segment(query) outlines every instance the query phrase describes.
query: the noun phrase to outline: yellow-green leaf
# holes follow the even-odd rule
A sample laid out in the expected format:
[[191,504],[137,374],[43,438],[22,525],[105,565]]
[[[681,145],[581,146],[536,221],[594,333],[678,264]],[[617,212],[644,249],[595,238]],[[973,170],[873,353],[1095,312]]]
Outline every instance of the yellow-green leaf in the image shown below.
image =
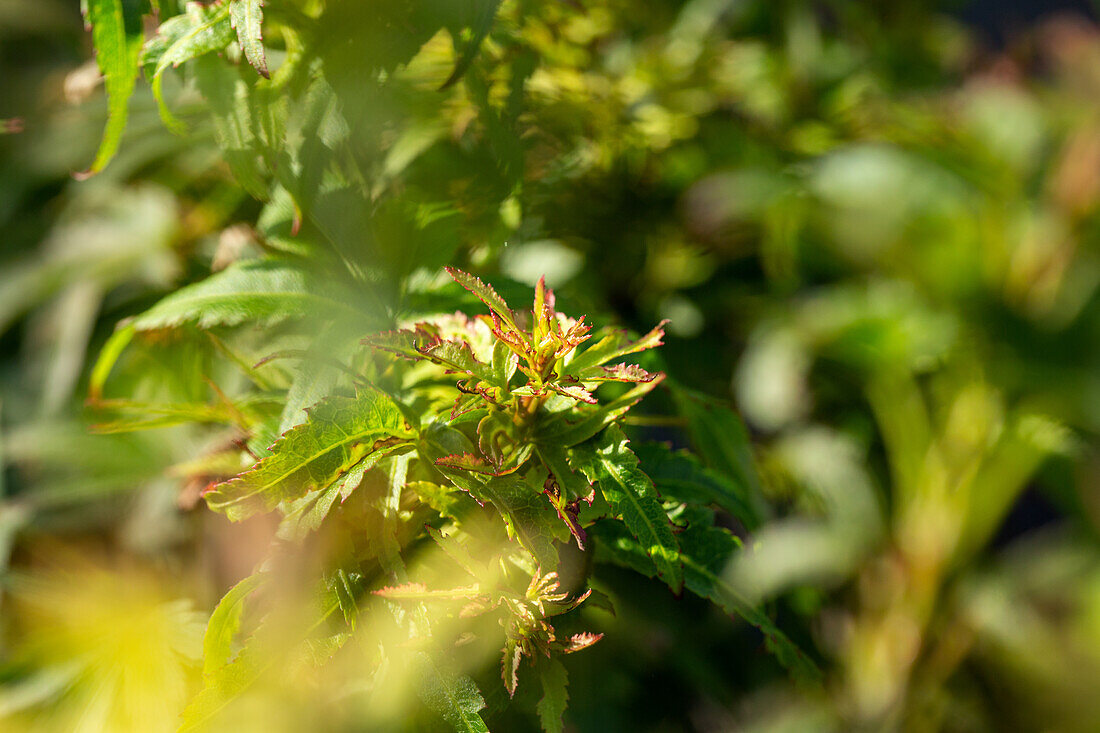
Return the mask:
[[144,0],[87,0],[87,21],[91,27],[97,64],[103,76],[108,102],[108,117],[100,147],[87,174],[93,174],[103,169],[116,153],[127,122],[129,100],[134,90],[143,40],[142,16],[147,4]]
[[391,447],[397,441],[411,438],[413,433],[406,425],[399,409],[389,398],[377,390],[366,389],[353,398],[333,397],[309,410],[306,422],[288,431],[271,448],[272,453],[249,470],[216,486],[205,497],[210,508],[225,513],[232,521],[239,521],[256,513],[271,510],[284,501],[293,500],[332,483],[364,456]]
[[232,26],[236,31],[239,44],[249,62],[262,77],[269,78],[269,74],[262,40],[263,0],[233,0],[230,4],[230,17]]

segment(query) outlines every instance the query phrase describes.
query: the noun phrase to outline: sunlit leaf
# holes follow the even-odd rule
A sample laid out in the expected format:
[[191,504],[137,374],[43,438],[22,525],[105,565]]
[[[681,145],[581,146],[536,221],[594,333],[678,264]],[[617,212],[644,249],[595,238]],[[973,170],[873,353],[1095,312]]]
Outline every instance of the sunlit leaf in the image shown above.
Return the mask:
[[610,426],[590,443],[579,445],[573,450],[573,464],[598,486],[616,516],[620,517],[654,562],[659,576],[677,593],[681,590],[684,580],[677,539],[673,534],[670,522],[661,505],[651,481],[638,467],[638,459],[627,446],[627,440],[618,426]]
[[363,456],[411,438],[413,433],[406,425],[399,409],[388,397],[373,389],[364,389],[354,398],[334,397],[319,404],[309,411],[309,420],[285,433],[271,449],[272,454],[241,475],[217,485],[205,497],[210,508],[225,513],[232,521],[239,521],[258,512],[269,511],[282,502],[300,497],[312,490],[328,486]]
[[260,259],[236,263],[200,282],[176,291],[133,320],[130,325],[138,331],[172,327],[191,322],[200,328],[237,325],[243,323],[263,325],[290,318],[314,315],[320,317],[362,319],[364,314],[333,298],[333,285],[324,286],[303,268],[280,259]]
[[247,59],[260,75],[267,78],[269,75],[263,43],[262,29],[264,0],[230,0],[230,11],[231,23],[237,34],[238,41]]
[[427,706],[438,714],[458,733],[488,733],[488,729],[478,712],[486,705],[474,681],[467,676],[454,673],[430,654],[425,652],[418,652],[415,656],[415,665],[419,680],[418,691],[421,699]]
[[230,660],[234,638],[240,629],[246,599],[267,577],[262,573],[254,573],[241,580],[224,595],[215,608],[208,623],[203,643],[203,677],[209,677]]
[[143,40],[143,28],[142,15],[148,11],[148,0],[86,0],[86,12],[96,50],[96,61],[103,76],[108,102],[108,118],[99,149],[88,173],[92,174],[102,170],[117,152],[127,121],[129,101],[134,89]]
[[230,4],[225,2],[208,5],[190,3],[184,13],[170,18],[159,26],[157,35],[146,45],[140,61],[150,75],[151,86],[165,125],[178,132],[183,131],[183,125],[170,111],[164,99],[162,89],[164,72],[201,55],[223,50],[235,37],[230,20]]

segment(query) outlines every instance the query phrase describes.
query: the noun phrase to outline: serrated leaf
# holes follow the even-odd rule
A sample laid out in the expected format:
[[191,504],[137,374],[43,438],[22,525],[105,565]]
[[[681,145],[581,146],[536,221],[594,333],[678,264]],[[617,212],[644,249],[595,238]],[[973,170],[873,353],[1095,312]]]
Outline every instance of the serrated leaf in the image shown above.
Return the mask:
[[409,444],[399,443],[375,451],[358,462],[349,470],[326,487],[309,493],[305,496],[291,502],[285,509],[285,514],[277,530],[277,537],[289,541],[301,541],[310,533],[318,530],[338,500],[342,503],[351,495],[361,482],[366,471],[374,467],[381,459],[398,451],[407,449]]
[[[558,528],[564,529],[555,512],[541,492],[514,475],[498,477],[484,477],[437,463],[437,468],[445,477],[480,503],[491,502],[505,521],[510,535],[517,538],[542,567],[556,568],[558,559],[553,543],[559,534]],[[472,446],[462,433],[436,422],[421,433],[420,454],[434,462],[446,456],[472,452]]]
[[233,640],[240,629],[245,600],[267,577],[262,573],[256,573],[245,578],[232,587],[218,603],[209,620],[203,642],[203,678],[209,678],[219,669],[229,662],[232,651]]
[[574,653],[580,651],[589,647],[600,641],[604,637],[603,633],[586,632],[573,633],[564,643],[562,649],[563,653]]
[[475,377],[483,381],[507,387],[507,381],[501,382],[500,375],[491,365],[481,362],[474,356],[470,344],[462,341],[445,340],[421,348],[417,351],[428,359],[447,368],[451,371]]
[[488,733],[488,729],[478,712],[485,707],[485,702],[474,681],[467,676],[458,674],[448,669],[430,654],[417,651],[414,662],[418,680],[418,693],[422,701],[431,709],[438,714],[458,733]]
[[570,466],[566,449],[558,445],[550,444],[540,444],[536,446],[537,454],[554,478],[563,497],[569,502],[590,498],[593,488],[590,482]]
[[631,533],[639,542],[656,566],[658,575],[678,594],[683,586],[683,570],[680,563],[679,546],[651,481],[638,467],[638,459],[628,447],[626,437],[617,426],[611,425],[591,442],[577,446],[573,452],[573,462],[593,483],[597,484],[615,515],[621,518]]
[[515,315],[506,302],[489,284],[483,282],[475,276],[453,267],[445,267],[447,271],[457,283],[479,298],[490,310],[506,324],[513,333],[519,333],[521,329],[516,325]]
[[374,594],[392,600],[412,601],[453,600],[468,600],[482,597],[482,593],[477,584],[469,586],[447,589],[430,589],[422,583],[411,582],[399,585],[384,587],[371,592]]
[[709,599],[731,615],[738,615],[755,627],[764,635],[766,647],[795,679],[801,682],[813,683],[820,679],[821,674],[815,663],[785,635],[765,613],[746,599],[725,579],[724,571],[732,554],[740,545],[739,540],[725,529],[693,525],[680,534],[686,587],[695,594]]
[[133,320],[130,325],[139,331],[173,327],[185,323],[192,323],[203,329],[215,326],[232,326],[247,322],[256,325],[267,325],[290,318],[314,315],[328,319],[345,318],[364,320],[364,314],[329,296],[334,293],[333,286],[324,287],[302,268],[288,261],[277,259],[263,259],[238,262],[202,281],[176,291]]
[[467,511],[477,507],[476,503],[468,493],[426,481],[417,481],[408,483],[406,487],[413,491],[421,501],[436,511],[441,515],[458,523]]
[[598,404],[598,401],[589,391],[579,384],[565,385],[554,382],[546,385],[547,388],[562,395],[584,403],[593,404]]
[[157,36],[146,45],[141,61],[147,70],[152,69],[151,86],[161,116],[166,126],[179,133],[184,129],[183,124],[170,111],[163,97],[162,85],[164,71],[207,53],[223,50],[235,38],[229,15],[231,3],[217,3],[209,5],[190,3],[185,13],[170,18],[159,26]]
[[568,695],[567,689],[568,683],[568,676],[565,668],[558,659],[551,659],[540,663],[539,668],[543,694],[536,707],[541,726],[546,733],[563,733],[563,722],[562,718],[567,705]]
[[603,338],[578,354],[566,365],[565,374],[576,377],[593,367],[601,365],[614,359],[660,346],[664,335],[663,327],[668,321],[662,321],[649,332],[636,341],[631,341],[625,331],[617,329],[603,329]]
[[510,531],[535,558],[541,567],[552,568],[557,566],[558,555],[553,543],[563,534],[557,530],[562,526],[556,513],[540,492],[536,491],[522,480],[514,476],[491,478],[476,489],[484,497],[488,498],[503,516]]
[[754,462],[748,432],[740,418],[732,409],[718,401],[674,383],[669,386],[679,412],[688,420],[688,429],[694,448],[706,466],[730,478],[742,487],[747,506],[752,512],[742,518],[749,529],[755,528],[767,515],[768,511]]
[[287,512],[277,528],[276,537],[291,542],[298,542],[319,529],[341,495],[339,482],[335,482],[326,488],[311,492],[304,496],[289,503],[285,510]]
[[636,364],[620,364],[608,366],[593,366],[584,368],[576,372],[575,378],[582,382],[604,382],[608,381],[631,382],[648,382],[654,380],[658,375],[646,371]]
[[541,418],[535,438],[539,445],[559,445],[563,447],[569,447],[588,440],[629,410],[664,379],[664,373],[658,373],[652,381],[640,383],[619,397],[605,404],[594,406],[582,406],[575,410],[553,413]]
[[87,0],[86,7],[87,21],[91,27],[97,64],[103,76],[108,103],[108,117],[99,149],[87,173],[93,174],[103,169],[117,152],[128,116],[128,104],[134,90],[143,40],[143,27],[142,16],[148,6],[144,0]]
[[742,522],[749,521],[755,516],[751,509],[743,486],[731,480],[724,475],[706,468],[691,454],[686,451],[673,451],[667,446],[656,442],[634,445],[634,452],[638,456],[644,471],[653,481],[662,497],[683,502],[702,505],[713,504],[725,510]]
[[205,99],[213,125],[214,136],[224,159],[238,183],[257,199],[267,200],[270,188],[268,170],[261,164],[264,154],[271,152],[271,141],[281,139],[281,107],[259,99],[255,89],[243,79],[239,68],[211,55],[205,55],[194,60],[193,75],[198,89]]
[[473,558],[469,551],[455,536],[445,535],[439,530],[429,525],[425,528],[433,540],[448,557],[474,578],[482,578],[488,574],[488,569],[486,564]]
[[471,453],[460,454],[441,457],[434,462],[437,466],[466,471],[487,476],[501,476],[513,472],[514,468],[510,470],[501,470],[482,457]]
[[266,78],[270,77],[267,65],[262,36],[263,8],[264,0],[233,0],[230,4],[230,13],[231,25],[236,31],[239,44],[249,62],[261,76]]
[[516,637],[509,633],[505,640],[505,644],[502,650],[501,669],[501,675],[504,685],[509,697],[513,697],[518,686],[518,672],[523,654],[523,649]]
[[414,434],[405,425],[401,410],[387,397],[374,389],[366,389],[353,398],[335,397],[321,403],[311,410],[307,421],[284,434],[271,448],[272,454],[258,462],[252,469],[216,486],[205,498],[212,509],[225,513],[232,521],[238,521],[258,512],[269,511],[282,502],[298,498],[313,490],[327,486],[362,457],[375,451],[394,446],[395,442],[411,438]]
[[[798,680],[812,682],[820,678],[820,672],[815,663],[784,634],[766,614],[737,593],[724,577],[724,569],[740,544],[738,539],[726,530],[693,522],[689,528],[680,534],[681,555],[684,571],[685,587],[694,594],[712,601],[730,615],[739,616],[763,634],[767,648],[790,674]],[[600,539],[596,544],[600,561],[610,560],[649,577],[656,576],[656,568],[644,549],[620,523],[602,520],[589,530]]]

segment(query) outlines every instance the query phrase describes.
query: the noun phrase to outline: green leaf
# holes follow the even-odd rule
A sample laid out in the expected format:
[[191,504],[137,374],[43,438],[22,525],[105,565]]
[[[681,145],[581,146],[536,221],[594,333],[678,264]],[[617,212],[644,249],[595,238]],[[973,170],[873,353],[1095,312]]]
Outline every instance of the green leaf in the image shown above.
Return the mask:
[[118,399],[100,400],[95,405],[96,409],[115,413],[109,421],[93,424],[90,428],[94,433],[105,434],[128,432],[191,423],[214,423],[235,424],[239,427],[247,429],[267,416],[274,413],[281,405],[281,400],[273,396],[260,394],[251,396],[232,403],[225,401],[212,404],[200,403],[152,403]]
[[564,529],[555,511],[539,490],[515,476],[489,477],[476,491],[484,498],[488,498],[503,516],[510,531],[535,558],[542,568],[557,568],[558,555],[553,543],[563,537],[559,528]]
[[[596,379],[601,372],[593,368],[603,364],[614,359],[660,346],[664,335],[663,327],[668,321],[663,321],[637,341],[631,341],[626,331],[618,329],[607,328],[600,331],[603,335],[599,341],[578,354],[566,365],[565,374],[579,378],[583,374],[589,374],[584,379]],[[641,381],[632,379],[628,381]]]
[[[204,681],[204,687],[183,712],[179,733],[200,730],[226,707],[250,688],[281,659],[285,660],[288,651],[300,649],[308,654],[316,649],[311,643],[314,633],[341,607],[342,602],[337,586],[348,582],[349,576],[325,578],[311,605],[312,622],[295,638],[287,639],[285,624],[266,622],[260,625],[231,662],[215,669]],[[358,576],[351,576],[357,584]]]
[[706,466],[728,477],[739,484],[751,514],[742,517],[749,529],[753,529],[767,516],[768,510],[755,466],[747,429],[734,411],[719,401],[671,382],[670,388],[679,412],[688,422],[688,430],[694,447]]
[[229,662],[232,651],[233,640],[240,629],[245,600],[267,577],[262,573],[256,573],[245,578],[232,587],[218,603],[209,620],[203,642],[203,678],[209,678],[220,668]]
[[443,367],[451,372],[471,376],[488,383],[507,388],[510,375],[497,364],[489,365],[477,359],[469,343],[465,341],[447,339],[443,340],[435,340],[433,335],[423,330],[419,329],[380,332],[364,338],[361,342],[374,348],[396,354],[411,359],[423,359]]
[[444,340],[437,343],[418,349],[419,353],[428,359],[447,368],[452,371],[472,376],[484,381],[501,386],[507,387],[507,381],[501,382],[499,372],[491,366],[480,361],[475,357],[469,343],[463,341],[449,340]]
[[492,27],[498,8],[503,0],[489,0],[485,4],[473,30],[474,34],[463,50],[452,73],[440,88],[440,90],[446,89],[458,81],[465,73],[476,57],[477,53]]
[[540,444],[536,446],[536,451],[540,459],[554,477],[563,496],[569,501],[574,501],[589,496],[592,491],[592,485],[569,465],[566,449],[558,445],[550,444]]
[[101,350],[91,371],[89,379],[89,398],[93,403],[102,399],[103,388],[109,375],[122,353],[131,342],[136,331],[132,325],[126,325],[117,329],[107,340]]
[[304,496],[289,503],[285,510],[285,515],[277,530],[277,536],[282,539],[294,542],[301,541],[309,534],[319,529],[338,499],[342,504],[358,487],[366,472],[378,464],[380,460],[400,450],[408,449],[408,443],[398,443],[391,446],[374,451],[361,460],[345,473],[326,487],[309,493]]
[[815,663],[777,627],[767,615],[738,592],[725,578],[724,572],[730,558],[740,545],[739,540],[725,529],[693,523],[680,537],[686,588],[695,594],[709,599],[731,615],[739,615],[763,634],[766,646],[784,668],[799,682],[813,683],[820,679],[821,674]]
[[193,73],[197,88],[206,100],[215,138],[224,159],[238,183],[257,199],[264,200],[268,198],[270,187],[268,169],[262,165],[265,153],[271,158],[271,137],[282,136],[282,106],[260,99],[253,86],[247,83],[238,67],[212,55],[206,55],[194,60]]
[[176,291],[133,320],[130,325],[140,331],[173,327],[185,323],[193,323],[203,329],[218,325],[231,326],[247,322],[254,325],[269,325],[284,319],[314,315],[324,319],[346,318],[362,320],[367,316],[331,296],[339,292],[330,284],[326,287],[305,270],[289,261],[278,259],[261,259],[238,262],[202,281]]
[[[550,504],[539,490],[515,476],[489,477],[476,475],[436,463],[436,468],[456,486],[469,494],[480,503],[490,502],[504,518],[510,535],[516,537],[522,546],[530,552],[543,568],[557,567],[558,555],[553,543],[561,535],[564,528]],[[433,462],[449,456],[473,452],[472,446],[462,433],[436,422],[421,433],[420,454]]]
[[627,446],[628,441],[619,427],[611,425],[591,442],[576,447],[573,452],[574,463],[592,482],[597,484],[615,515],[621,518],[631,533],[640,543],[654,563],[659,576],[678,594],[681,590],[684,580],[679,554],[679,546],[651,481],[638,467],[638,459]]
[[543,662],[539,665],[543,694],[536,707],[542,728],[547,733],[562,733],[563,729],[562,717],[567,705],[568,695],[567,691],[568,677],[566,669],[558,659],[551,659]]
[[515,321],[515,315],[506,302],[492,287],[475,276],[452,267],[445,267],[447,271],[458,284],[465,288],[477,297],[514,332],[521,332]]
[[365,389],[354,398],[334,397],[311,408],[307,421],[284,434],[271,448],[272,454],[259,462],[250,470],[217,485],[206,497],[209,507],[224,513],[233,521],[239,521],[258,512],[269,511],[282,502],[295,499],[313,490],[327,486],[364,456],[412,437],[413,433],[406,427],[400,410],[390,399],[377,390]]
[[713,504],[725,510],[741,521],[750,521],[754,516],[743,486],[729,479],[724,475],[706,468],[691,454],[686,451],[673,451],[668,446],[658,443],[643,443],[635,445],[634,450],[646,474],[651,478],[662,497],[682,502],[702,505]]
[[[811,684],[820,678],[820,672],[815,663],[775,625],[769,617],[737,592],[724,576],[724,570],[740,544],[739,540],[725,529],[713,527],[699,521],[692,521],[688,529],[682,532],[679,537],[684,574],[685,587],[690,591],[713,602],[729,614],[739,616],[762,633],[768,650],[775,655],[778,662],[797,680]],[[644,549],[620,523],[602,520],[589,529],[598,539],[596,546],[599,560],[616,562],[649,577],[656,575],[656,568]]]
[[93,174],[103,169],[116,153],[127,122],[129,100],[134,90],[143,40],[142,14],[148,9],[145,0],[87,0],[87,20],[91,27],[97,64],[103,76],[108,102],[108,118],[100,146],[87,174]]
[[262,40],[263,0],[232,0],[230,7],[231,25],[236,31],[239,44],[249,62],[262,77],[269,78],[269,74]]
[[217,3],[209,5],[190,3],[185,13],[172,17],[160,25],[157,35],[146,45],[140,61],[147,71],[152,68],[151,87],[164,123],[173,131],[182,132],[184,128],[182,123],[172,114],[164,100],[162,90],[163,74],[170,67],[176,67],[187,61],[210,52],[223,50],[235,38],[229,15],[230,3]]
[[592,406],[581,406],[576,409],[553,413],[541,416],[535,438],[539,445],[558,445],[564,447],[569,447],[587,440],[595,435],[628,411],[647,394],[663,381],[665,374],[659,373],[652,381],[640,383],[619,397],[605,404]]
[[474,681],[465,675],[457,674],[448,669],[429,653],[417,652],[414,659],[414,667],[419,682],[418,694],[426,706],[438,714],[456,731],[462,733],[488,733],[488,729],[478,712],[485,707],[485,702]]

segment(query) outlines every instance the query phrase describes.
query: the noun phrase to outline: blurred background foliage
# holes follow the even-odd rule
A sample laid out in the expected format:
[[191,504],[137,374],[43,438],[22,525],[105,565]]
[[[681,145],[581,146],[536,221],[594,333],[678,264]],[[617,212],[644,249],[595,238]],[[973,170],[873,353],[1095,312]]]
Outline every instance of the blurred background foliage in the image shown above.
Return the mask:
[[[259,559],[272,529],[259,521],[230,530],[197,501],[203,475],[188,463],[233,436],[180,425],[135,434],[90,429],[89,389],[151,401],[202,402],[278,343],[299,344],[301,333],[237,328],[231,338],[142,333],[106,381],[93,365],[121,319],[143,311],[168,291],[263,251],[306,253],[322,272],[391,316],[430,292],[440,265],[457,262],[518,289],[544,273],[570,312],[598,314],[643,331],[661,317],[672,321],[661,357],[674,381],[736,405],[749,426],[769,505],[766,520],[750,534],[728,577],[767,607],[827,671],[821,689],[793,688],[763,651],[757,633],[703,603],[607,569],[597,579],[617,600],[618,616],[592,615],[606,640],[572,660],[568,727],[577,730],[1096,730],[1100,709],[1092,688],[1100,675],[1100,162],[1100,34],[1088,5],[781,0],[507,1],[462,79],[442,90],[469,35],[464,18],[424,24],[391,10],[333,2],[305,38],[275,31],[268,40],[282,107],[242,59],[205,57],[164,81],[165,102],[187,126],[186,136],[167,131],[148,86],[140,83],[117,159],[87,181],[73,178],[94,159],[107,107],[78,8],[65,0],[0,0],[0,226],[0,454],[2,458],[0,714],[16,730],[171,730],[200,676],[204,612]],[[355,712],[320,710],[300,691],[240,718],[246,729],[285,729],[329,715],[334,729],[359,730]],[[288,61],[302,45],[314,48],[326,74],[297,73]],[[236,120],[235,94],[277,123]],[[336,355],[379,322],[329,336]],[[653,423],[676,410],[661,392],[645,403]],[[489,727],[521,730],[534,724],[501,710]],[[326,269],[325,257],[362,266]]]

